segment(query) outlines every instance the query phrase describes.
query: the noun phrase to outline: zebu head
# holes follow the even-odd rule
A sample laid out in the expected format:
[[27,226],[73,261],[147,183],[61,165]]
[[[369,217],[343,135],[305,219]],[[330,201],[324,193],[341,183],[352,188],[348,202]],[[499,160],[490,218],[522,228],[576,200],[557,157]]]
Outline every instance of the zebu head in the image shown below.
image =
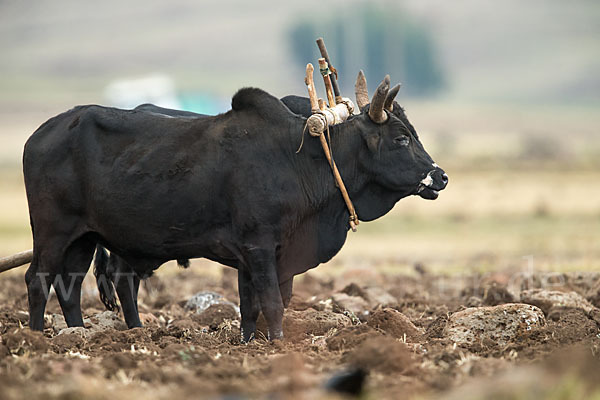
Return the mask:
[[394,100],[400,88],[399,84],[390,90],[390,79],[387,75],[377,89],[371,102],[369,103],[366,80],[361,70],[356,81],[356,96],[357,104],[363,115],[363,127],[361,133],[368,150],[359,156],[359,162],[362,168],[371,174],[376,182],[387,191],[395,193],[396,200],[409,195],[418,195],[423,198],[432,200],[437,198],[440,190],[444,189],[448,182],[448,178],[444,171],[436,164],[425,150],[414,128],[409,122],[403,109]]

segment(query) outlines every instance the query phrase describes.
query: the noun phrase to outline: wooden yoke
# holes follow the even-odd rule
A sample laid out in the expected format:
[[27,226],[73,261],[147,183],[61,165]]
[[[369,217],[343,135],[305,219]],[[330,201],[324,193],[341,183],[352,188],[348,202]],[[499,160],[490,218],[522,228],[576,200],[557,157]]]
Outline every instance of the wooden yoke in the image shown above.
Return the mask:
[[339,104],[332,108],[325,108],[318,111],[312,115],[307,119],[307,125],[309,133],[314,137],[318,137],[331,126],[344,122],[353,113],[353,104],[347,104],[346,101],[351,101],[348,99],[344,99],[344,102]]
[[306,72],[305,83],[307,86],[311,107],[312,114],[307,120],[307,126],[311,136],[317,137],[327,130],[330,126],[344,122],[354,111],[354,106],[351,100],[343,97],[341,102],[327,108],[322,107],[316,92],[313,75],[314,67],[309,63],[306,67]]
[[331,63],[327,50],[325,46],[323,38],[319,37],[316,41],[317,44],[322,57],[324,58],[328,65],[332,73],[330,78],[333,90],[335,97],[336,104],[342,102],[342,99],[337,81],[338,76],[336,70]]
[[318,58],[320,72],[323,78],[326,91],[327,100],[330,108],[333,108],[336,104],[334,97],[332,85],[330,77],[331,73],[329,69],[328,64],[324,58]]
[[314,68],[312,64],[308,63],[306,67],[306,72],[305,83],[307,87],[311,106],[311,111],[314,113],[320,110],[318,100],[314,83],[313,74]]
[[327,159],[333,172],[335,180],[341,193],[350,214],[349,224],[353,232],[357,231],[356,227],[359,223],[358,218],[348,193],[343,182],[341,175],[332,157],[327,141],[324,134],[320,134],[320,141]]
[[327,108],[325,102],[322,98],[319,98],[318,100],[319,110],[323,111],[324,110]]
[[[317,96],[313,78],[314,67],[309,63],[306,68],[305,85],[306,83],[313,114],[307,120],[306,125],[311,136],[319,137],[324,152],[327,160],[333,172],[336,183],[341,193],[350,214],[349,225],[353,232],[356,232],[356,227],[359,223],[358,217],[353,206],[338,169],[332,157],[331,152],[324,133],[331,126],[345,121],[354,111],[354,106],[350,99],[343,98],[340,103],[328,108],[319,108],[321,101]],[[333,105],[333,97],[328,94],[328,97]]]

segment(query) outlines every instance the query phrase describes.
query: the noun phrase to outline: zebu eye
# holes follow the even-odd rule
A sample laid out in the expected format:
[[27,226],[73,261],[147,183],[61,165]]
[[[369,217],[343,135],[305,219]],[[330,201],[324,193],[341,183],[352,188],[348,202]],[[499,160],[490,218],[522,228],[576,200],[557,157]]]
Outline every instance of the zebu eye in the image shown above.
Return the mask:
[[402,135],[395,138],[394,139],[394,143],[401,146],[408,146],[408,145],[410,141],[409,137],[404,135]]

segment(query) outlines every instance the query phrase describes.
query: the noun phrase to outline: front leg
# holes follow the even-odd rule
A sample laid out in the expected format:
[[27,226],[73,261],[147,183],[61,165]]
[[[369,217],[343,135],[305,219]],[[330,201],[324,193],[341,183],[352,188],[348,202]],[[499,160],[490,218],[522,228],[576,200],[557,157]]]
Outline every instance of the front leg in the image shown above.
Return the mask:
[[240,264],[238,267],[238,288],[240,300],[241,328],[242,342],[247,343],[255,337],[256,327],[256,322],[260,312],[260,307],[258,297],[251,280],[251,276],[246,266]]
[[253,285],[259,301],[260,307],[267,323],[268,331],[268,338],[271,340],[283,338],[282,323],[284,308],[280,291],[276,268],[276,260],[275,251],[257,247],[249,247],[244,253],[245,263],[248,267]]

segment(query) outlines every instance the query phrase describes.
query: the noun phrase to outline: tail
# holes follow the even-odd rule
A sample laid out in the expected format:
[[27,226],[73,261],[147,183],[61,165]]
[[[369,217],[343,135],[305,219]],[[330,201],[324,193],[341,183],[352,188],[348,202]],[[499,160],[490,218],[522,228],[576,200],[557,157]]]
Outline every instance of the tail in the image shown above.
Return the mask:
[[109,261],[109,257],[105,249],[101,245],[96,245],[96,254],[94,264],[94,274],[96,279],[101,301],[109,311],[119,311],[119,307],[117,303],[115,290],[111,274],[107,269]]

